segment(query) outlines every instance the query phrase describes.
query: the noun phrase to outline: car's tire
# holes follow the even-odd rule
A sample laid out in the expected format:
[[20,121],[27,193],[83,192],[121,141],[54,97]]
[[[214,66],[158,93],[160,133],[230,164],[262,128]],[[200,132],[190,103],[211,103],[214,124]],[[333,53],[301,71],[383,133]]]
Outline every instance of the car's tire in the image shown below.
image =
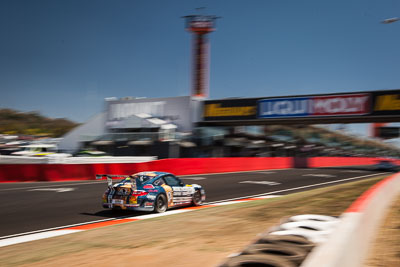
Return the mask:
[[293,267],[297,266],[293,263],[281,257],[273,255],[240,255],[228,259],[228,260],[218,267],[229,267],[252,266],[257,266],[278,267]]
[[154,211],[157,213],[162,213],[166,211],[167,209],[168,204],[167,201],[166,196],[162,194],[161,194],[159,195],[158,195],[155,201],[154,206]]
[[202,203],[202,198],[200,190],[196,190],[194,194],[193,193],[192,205],[195,206],[200,206]]

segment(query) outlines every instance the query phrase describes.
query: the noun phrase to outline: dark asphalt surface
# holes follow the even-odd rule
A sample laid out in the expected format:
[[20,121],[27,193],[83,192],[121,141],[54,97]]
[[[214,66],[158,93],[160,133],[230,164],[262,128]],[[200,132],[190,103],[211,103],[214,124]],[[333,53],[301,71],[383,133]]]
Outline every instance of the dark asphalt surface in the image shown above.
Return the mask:
[[[115,214],[108,210],[104,210],[101,206],[101,196],[106,187],[106,181],[80,181],[78,182],[47,182],[25,183],[6,183],[0,184],[0,238],[11,235],[80,223],[111,218],[118,216],[133,216],[144,214],[137,212],[123,212]],[[362,179],[390,173],[372,171],[370,167],[361,167],[340,168],[296,169],[274,170],[234,173],[185,176],[179,177],[185,182],[190,184],[194,183],[202,185],[206,191],[207,197],[206,201],[211,202],[250,196],[259,194],[270,193],[281,195]],[[349,178],[357,178],[351,180],[319,185],[318,184],[341,180]]]

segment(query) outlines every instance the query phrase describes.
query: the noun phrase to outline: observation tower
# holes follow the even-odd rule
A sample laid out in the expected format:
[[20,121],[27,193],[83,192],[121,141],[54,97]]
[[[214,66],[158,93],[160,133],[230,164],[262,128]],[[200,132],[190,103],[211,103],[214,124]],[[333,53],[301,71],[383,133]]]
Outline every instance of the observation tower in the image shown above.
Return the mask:
[[215,30],[215,22],[218,17],[213,15],[190,15],[184,16],[186,23],[186,30],[192,33],[193,36],[192,47],[193,54],[192,59],[192,89],[191,96],[198,98],[207,98],[209,94],[209,45],[208,34]]

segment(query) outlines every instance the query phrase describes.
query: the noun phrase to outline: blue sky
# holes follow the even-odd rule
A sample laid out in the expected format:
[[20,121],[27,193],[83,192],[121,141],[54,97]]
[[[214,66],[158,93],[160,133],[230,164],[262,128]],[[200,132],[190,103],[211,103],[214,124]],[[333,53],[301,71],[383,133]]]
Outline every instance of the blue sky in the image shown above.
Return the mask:
[[25,111],[37,110],[49,117],[65,117],[82,123],[103,109],[103,98],[113,96],[164,97],[190,95],[191,35],[185,31],[182,16],[195,13],[195,7],[207,7],[205,13],[221,16],[217,23],[217,31],[211,34],[210,98],[276,96],[300,94],[328,93],[400,88],[400,22],[385,25],[379,22],[383,19],[400,16],[400,0],[338,0],[332,1],[310,0],[223,0],[204,1],[186,0],[116,0],[112,1],[66,0],[1,0],[0,5],[0,106]]

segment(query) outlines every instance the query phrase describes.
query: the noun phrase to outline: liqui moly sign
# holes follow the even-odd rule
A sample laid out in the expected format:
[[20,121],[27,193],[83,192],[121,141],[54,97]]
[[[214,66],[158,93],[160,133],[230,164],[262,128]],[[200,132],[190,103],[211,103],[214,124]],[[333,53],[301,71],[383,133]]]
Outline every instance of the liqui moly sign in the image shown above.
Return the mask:
[[287,98],[264,99],[258,101],[258,118],[296,117],[313,116],[340,116],[361,115],[370,113],[370,103],[371,99],[370,94],[367,93],[363,94],[352,94],[340,95],[318,96]]
[[370,94],[353,94],[351,95],[323,96],[317,97],[313,97],[311,102],[311,106],[312,114],[310,115],[318,116],[341,115],[361,115],[370,113]]

